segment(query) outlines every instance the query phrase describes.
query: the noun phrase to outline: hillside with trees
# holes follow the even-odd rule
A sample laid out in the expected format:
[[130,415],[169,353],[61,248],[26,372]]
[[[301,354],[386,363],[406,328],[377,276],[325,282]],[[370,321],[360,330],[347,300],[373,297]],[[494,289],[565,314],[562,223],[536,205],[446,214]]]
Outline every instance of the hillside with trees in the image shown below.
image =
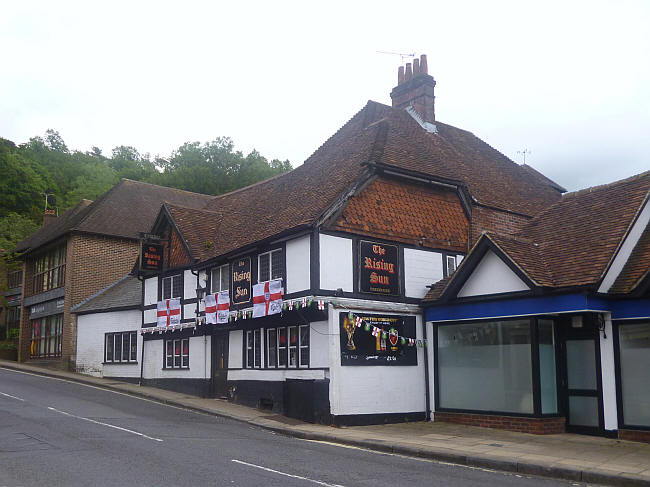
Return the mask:
[[93,200],[108,190],[122,178],[127,178],[190,191],[215,195],[222,194],[290,170],[293,166],[287,161],[273,160],[269,161],[255,150],[246,155],[234,149],[233,140],[224,136],[209,142],[189,142],[182,145],[166,159],[139,153],[135,147],[121,146],[114,148],[109,156],[105,156],[99,148],[84,152],[69,149],[58,132],[49,129],[43,137],[33,137],[27,143],[19,145],[0,137],[0,249],[11,250],[16,243],[41,226],[46,194],[51,194],[59,214],[83,199]]

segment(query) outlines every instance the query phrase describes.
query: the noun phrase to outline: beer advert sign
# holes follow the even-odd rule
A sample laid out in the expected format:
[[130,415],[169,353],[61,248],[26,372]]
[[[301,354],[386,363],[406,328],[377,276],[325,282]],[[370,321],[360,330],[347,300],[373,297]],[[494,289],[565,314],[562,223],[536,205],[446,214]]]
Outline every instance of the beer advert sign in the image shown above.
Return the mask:
[[231,267],[232,271],[232,278],[231,297],[233,305],[244,304],[250,302],[252,293],[251,292],[251,257],[245,257],[237,260],[233,262]]
[[162,271],[163,267],[163,245],[159,244],[143,242],[141,249],[141,256],[140,260],[141,264],[141,270],[146,271]]
[[[355,326],[355,319],[350,317],[348,313],[342,311],[339,316],[340,326],[339,330],[340,336],[341,366],[408,366],[417,365],[417,347],[402,343],[399,337],[416,337],[415,316],[410,316],[363,314],[358,315],[363,320],[364,326],[359,327]],[[377,327],[380,331],[375,336],[369,331],[365,329],[366,325],[370,330]]]
[[399,250],[397,246],[361,240],[359,244],[360,248],[359,291],[367,293],[395,296],[400,294]]

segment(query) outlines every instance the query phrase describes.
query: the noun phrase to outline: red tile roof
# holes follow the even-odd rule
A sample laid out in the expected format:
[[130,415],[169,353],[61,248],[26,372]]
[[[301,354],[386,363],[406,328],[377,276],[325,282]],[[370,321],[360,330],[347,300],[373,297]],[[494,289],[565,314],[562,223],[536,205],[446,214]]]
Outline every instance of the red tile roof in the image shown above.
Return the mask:
[[609,291],[612,294],[626,294],[632,292],[650,273],[650,225],[645,230],[631,254],[620,274]]
[[[200,260],[214,258],[245,246],[300,227],[313,225],[365,175],[371,174],[369,165],[375,164],[425,175],[431,178],[456,181],[459,186],[466,187],[479,203],[531,215],[560,198],[560,192],[546,179],[514,163],[468,132],[437,122],[439,134],[429,134],[407,112],[371,101],[309,157],[304,164],[289,172],[247,187],[211,199],[203,208],[218,215],[205,214],[205,218],[215,218],[221,231],[213,236],[214,245],[199,249],[208,232],[180,225],[182,234],[198,233],[193,237],[186,237]],[[427,220],[419,223],[422,231],[440,234],[443,240],[461,244],[467,239],[459,234],[459,206],[448,203],[442,207],[449,213],[450,222]],[[182,217],[193,225],[201,217],[189,211]],[[417,212],[417,204],[412,200],[408,212]],[[346,216],[352,214],[356,204],[353,200]],[[352,225],[359,229],[359,222]],[[383,231],[376,226],[372,230]]]
[[33,250],[72,231],[82,232],[134,239],[139,237],[137,233],[150,230],[163,202],[169,201],[191,207],[203,207],[213,196],[194,193],[127,179],[122,179],[119,183],[95,201],[84,200],[47,225],[17,244],[15,251]]
[[[527,224],[514,236],[487,234],[482,238],[488,238],[499,248],[538,286],[557,288],[587,286],[596,287],[607,271],[611,262],[642,208],[650,196],[650,171],[620,181],[563,195],[562,200],[544,210]],[[646,229],[611,291],[615,293],[627,293],[647,275],[650,264],[650,229]],[[436,287],[436,292],[429,292],[423,302],[429,302],[438,299],[443,291]]]
[[468,228],[468,219],[456,192],[445,189],[434,188],[420,184],[382,177],[375,180],[357,195],[352,197],[340,216],[328,229],[343,231],[432,248],[465,252],[467,248]]

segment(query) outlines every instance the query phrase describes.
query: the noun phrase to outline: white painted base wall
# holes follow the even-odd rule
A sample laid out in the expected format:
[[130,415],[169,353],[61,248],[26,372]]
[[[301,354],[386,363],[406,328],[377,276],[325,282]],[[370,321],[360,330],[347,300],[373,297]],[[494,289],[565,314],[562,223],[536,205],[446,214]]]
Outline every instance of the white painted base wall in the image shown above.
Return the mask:
[[[77,316],[77,372],[100,377],[140,377],[140,355],[142,348],[142,337],[139,333],[141,325],[141,312],[136,310],[86,314]],[[104,345],[105,333],[114,332],[124,332],[127,331],[138,331],[138,344],[137,363],[104,364]]]
[[211,337],[207,336],[198,336],[194,337],[190,337],[189,348],[189,369],[163,369],[164,339],[149,340],[144,343],[144,362],[143,379],[150,379],[184,378],[193,379],[210,379],[211,355]]
[[425,359],[424,348],[417,348],[418,366],[341,366],[339,331],[339,312],[346,311],[372,313],[391,315],[404,315],[413,314],[416,318],[416,339],[422,339],[422,323],[420,314],[403,312],[388,312],[381,310],[360,310],[353,307],[343,309],[330,307],[329,318],[330,388],[330,407],[332,415],[383,414],[392,413],[425,412]]

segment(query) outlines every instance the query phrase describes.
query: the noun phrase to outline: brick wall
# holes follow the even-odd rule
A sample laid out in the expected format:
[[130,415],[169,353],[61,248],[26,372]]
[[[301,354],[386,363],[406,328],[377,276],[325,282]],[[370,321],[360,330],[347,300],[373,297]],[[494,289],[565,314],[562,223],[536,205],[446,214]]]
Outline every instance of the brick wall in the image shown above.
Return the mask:
[[564,417],[538,418],[534,418],[480,414],[441,412],[434,412],[434,421],[439,421],[474,426],[499,429],[536,434],[555,434],[565,432],[565,425],[566,421]]
[[114,282],[132,270],[138,257],[139,245],[137,241],[101,236],[80,235],[72,235],[68,242],[66,276],[66,288],[64,314],[62,357],[73,365],[76,355],[76,322],[71,321],[70,308]]
[[[67,240],[65,282],[65,297],[63,315],[62,356],[60,361],[47,361],[53,366],[73,369],[76,353],[76,324],[70,313],[71,307],[106,287],[132,270],[138,256],[139,246],[138,241],[110,237],[79,234],[70,236]],[[31,332],[31,323],[29,319],[29,308],[25,307],[22,312],[20,334],[20,361],[28,360],[30,356]],[[24,297],[32,295],[32,270],[31,259],[27,259],[24,268]]]
[[470,227],[470,240],[469,244],[471,248],[484,231],[507,234],[517,232],[530,218],[507,212],[475,205],[472,209],[472,215]]
[[650,430],[632,430],[620,429],[618,432],[618,438],[624,440],[642,442],[650,443]]
[[[179,235],[168,225],[162,233],[163,241],[162,240],[164,256],[163,260],[164,268],[172,268],[184,266],[190,264],[191,260]],[[168,248],[170,240],[169,237],[171,231],[171,252],[169,252]]]

